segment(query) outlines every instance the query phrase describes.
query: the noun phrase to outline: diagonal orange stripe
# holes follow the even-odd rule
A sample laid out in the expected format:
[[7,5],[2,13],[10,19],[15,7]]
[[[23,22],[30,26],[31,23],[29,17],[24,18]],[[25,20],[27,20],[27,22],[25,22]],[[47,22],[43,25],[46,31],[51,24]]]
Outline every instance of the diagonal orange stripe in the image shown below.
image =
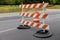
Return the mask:
[[24,24],[25,21],[24,20],[22,24]]
[[40,14],[39,14],[34,18],[39,18]]
[[34,25],[34,22],[33,22],[29,25],[32,26]]
[[24,13],[21,15],[24,16]]
[[45,29],[47,29],[45,28],[49,25],[47,24],[45,24],[45,26],[44,24],[42,28]]
[[32,7],[31,6],[31,4],[28,4],[28,8]]
[[[23,24],[24,20],[20,20],[20,23]],[[22,23],[22,21],[23,21],[23,22]]]
[[26,17],[28,17],[29,13],[28,14],[27,12]]
[[34,15],[34,13],[32,13],[30,17],[33,17]]
[[25,23],[28,24],[30,22]]
[[47,4],[46,8],[50,7],[48,6]]
[[24,5],[24,8],[26,8],[26,5]]
[[45,18],[49,15],[48,14],[44,14],[42,18],[46,19]]
[[38,23],[37,23],[36,28],[40,28],[38,27],[42,24]]
[[33,8],[35,8],[37,5],[38,4],[34,4]]
[[40,3],[42,4],[38,7],[41,8],[42,8],[44,4],[45,3]]
[[34,14],[38,14],[33,18],[39,18],[40,14],[39,12],[34,12]]

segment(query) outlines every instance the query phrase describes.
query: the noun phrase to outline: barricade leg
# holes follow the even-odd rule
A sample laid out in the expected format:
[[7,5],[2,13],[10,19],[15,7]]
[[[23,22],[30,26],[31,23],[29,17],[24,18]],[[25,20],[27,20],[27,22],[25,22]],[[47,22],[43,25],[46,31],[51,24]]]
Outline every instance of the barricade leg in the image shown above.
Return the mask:
[[42,29],[38,31],[32,36],[39,38],[47,38],[52,36],[52,32],[48,30],[42,30]]
[[30,26],[26,25],[18,25],[20,26],[16,28],[20,29],[30,29]]
[[[52,32],[50,31],[49,30],[49,24],[48,26],[47,24],[43,26],[40,30],[36,32],[33,36],[40,38],[47,38],[52,36]],[[34,22],[39,23],[39,19],[34,19]]]
[[[18,25],[20,26],[16,28],[20,29],[29,29],[31,27],[27,25],[22,24],[24,25]],[[22,16],[24,15],[23,11],[23,7],[22,6],[23,6],[23,2],[21,6],[22,8]],[[21,18],[24,19],[24,17]],[[21,13],[20,14],[21,16]]]

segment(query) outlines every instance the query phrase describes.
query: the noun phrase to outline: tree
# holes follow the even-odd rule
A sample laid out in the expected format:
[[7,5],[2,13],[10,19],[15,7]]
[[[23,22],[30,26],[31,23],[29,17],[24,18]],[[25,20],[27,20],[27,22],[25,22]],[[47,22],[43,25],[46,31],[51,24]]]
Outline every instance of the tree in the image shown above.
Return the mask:
[[60,4],[60,0],[57,0],[56,4]]
[[15,4],[15,0],[5,0],[5,4]]
[[0,4],[4,4],[5,0],[0,0]]
[[16,0],[16,4],[22,4],[22,1],[24,0]]
[[50,0],[50,4],[56,4],[57,0]]

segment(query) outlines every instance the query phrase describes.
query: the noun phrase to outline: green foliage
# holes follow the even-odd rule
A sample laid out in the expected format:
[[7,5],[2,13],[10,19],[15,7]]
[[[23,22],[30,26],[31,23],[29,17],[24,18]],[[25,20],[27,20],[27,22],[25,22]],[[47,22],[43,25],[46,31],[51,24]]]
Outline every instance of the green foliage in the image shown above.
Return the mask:
[[4,1],[6,0],[2,1],[4,0],[0,0],[0,4],[4,4]]
[[0,4],[15,4],[15,0],[0,0]]
[[56,4],[57,0],[50,0],[50,4]]
[[60,4],[60,0],[57,0],[57,4]]
[[22,4],[22,0],[16,0],[16,4]]
[[15,0],[5,0],[5,3],[8,4],[15,4]]
[[[43,0],[0,0],[0,4],[19,4],[17,5],[22,4],[23,1],[24,4],[31,3],[39,3],[43,2],[44,1]],[[46,2],[50,3],[51,4],[60,4],[60,0],[44,0]]]

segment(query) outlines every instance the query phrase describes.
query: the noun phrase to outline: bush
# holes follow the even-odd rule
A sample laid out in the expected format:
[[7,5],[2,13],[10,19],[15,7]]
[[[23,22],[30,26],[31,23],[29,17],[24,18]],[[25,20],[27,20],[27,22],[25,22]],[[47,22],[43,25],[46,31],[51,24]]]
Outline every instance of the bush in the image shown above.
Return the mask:
[[15,0],[5,0],[5,4],[11,4],[9,5],[14,4],[15,4]]
[[[24,4],[31,3],[39,3],[43,2],[44,1],[43,0],[0,0],[0,4],[7,4],[11,5],[15,4],[13,5],[18,4],[16,5],[22,4],[22,1],[23,1]],[[60,0],[44,0],[46,2],[50,3],[51,4],[60,4]]]

